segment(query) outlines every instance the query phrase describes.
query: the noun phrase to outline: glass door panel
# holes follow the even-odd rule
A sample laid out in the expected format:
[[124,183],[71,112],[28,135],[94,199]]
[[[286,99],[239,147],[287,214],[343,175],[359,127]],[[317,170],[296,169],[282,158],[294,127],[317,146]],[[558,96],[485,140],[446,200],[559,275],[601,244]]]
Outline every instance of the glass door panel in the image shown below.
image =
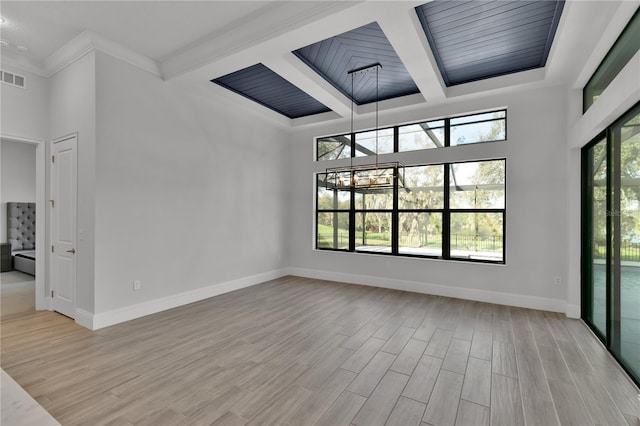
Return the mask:
[[619,337],[619,342],[614,342],[612,350],[619,351],[618,355],[636,376],[640,376],[640,111],[628,119],[623,121],[620,126],[613,128],[613,141],[620,141],[618,149],[619,167],[620,174],[619,188],[614,188],[617,194],[614,198],[619,201],[619,220],[620,238],[616,245],[616,254],[615,258],[619,259],[619,265],[614,266],[620,270],[614,277],[619,279],[619,283],[613,283],[619,296],[618,300],[617,313],[614,317],[614,336]]
[[585,293],[585,317],[603,338],[606,334],[606,315],[607,311],[606,284],[607,270],[606,266],[607,252],[607,150],[606,136],[589,149],[586,154],[585,173],[586,185],[585,216],[588,232],[586,239],[584,258],[586,262],[585,275],[586,282]]
[[639,104],[583,149],[583,277],[583,317],[611,352],[636,382],[640,384],[640,104]]

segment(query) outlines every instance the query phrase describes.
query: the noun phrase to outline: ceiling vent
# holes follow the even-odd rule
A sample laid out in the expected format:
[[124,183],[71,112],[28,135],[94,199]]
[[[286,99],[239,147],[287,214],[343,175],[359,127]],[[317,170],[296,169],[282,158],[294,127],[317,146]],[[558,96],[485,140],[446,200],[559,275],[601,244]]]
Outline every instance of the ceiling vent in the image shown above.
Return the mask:
[[0,71],[0,79],[2,83],[21,88],[25,88],[26,81],[25,77],[17,74],[1,70]]

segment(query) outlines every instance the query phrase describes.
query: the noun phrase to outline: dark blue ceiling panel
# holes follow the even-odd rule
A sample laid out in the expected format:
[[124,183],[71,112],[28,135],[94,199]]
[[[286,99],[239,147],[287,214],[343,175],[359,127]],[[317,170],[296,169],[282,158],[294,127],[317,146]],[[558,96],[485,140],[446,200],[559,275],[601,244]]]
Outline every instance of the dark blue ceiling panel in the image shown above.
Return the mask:
[[211,81],[252,100],[289,118],[297,118],[329,111],[330,109],[262,64],[258,64],[226,75],[212,80]]
[[545,66],[563,8],[565,0],[521,0],[511,1],[499,0],[495,1],[483,0],[435,0],[415,8],[428,40],[445,83],[449,86],[541,67]]
[[[351,99],[351,76],[348,71],[377,63],[382,65],[379,74],[378,100],[383,100],[418,93],[418,89],[408,72],[381,29],[376,22],[364,26],[296,50],[293,53],[342,93]],[[355,75],[353,83],[354,102],[359,105],[376,101],[375,72],[368,72]]]

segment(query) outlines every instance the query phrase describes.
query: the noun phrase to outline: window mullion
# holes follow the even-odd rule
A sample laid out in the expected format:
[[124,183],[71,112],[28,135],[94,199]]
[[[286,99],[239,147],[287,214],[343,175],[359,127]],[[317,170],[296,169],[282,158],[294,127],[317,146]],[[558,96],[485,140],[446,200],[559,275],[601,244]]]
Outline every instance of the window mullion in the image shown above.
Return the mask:
[[[450,213],[450,183],[450,164],[445,162],[444,167],[443,191],[444,197],[443,201],[442,230],[442,259],[450,259],[450,228],[451,224]],[[448,145],[448,133],[447,131],[445,140]],[[448,125],[446,127],[448,130]]]
[[450,145],[450,134],[451,122],[450,118],[446,118],[445,120],[444,131],[445,147],[449,147]]
[[399,251],[399,202],[398,198],[399,194],[399,184],[398,169],[397,167],[394,168],[393,191],[393,207],[391,219],[391,232],[392,236],[391,243],[391,250],[393,255],[398,255]]

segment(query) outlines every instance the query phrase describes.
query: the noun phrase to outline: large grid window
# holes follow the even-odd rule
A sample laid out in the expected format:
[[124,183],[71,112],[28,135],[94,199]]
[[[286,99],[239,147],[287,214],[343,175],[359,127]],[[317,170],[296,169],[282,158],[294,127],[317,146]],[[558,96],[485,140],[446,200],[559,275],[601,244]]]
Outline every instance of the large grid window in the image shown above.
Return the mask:
[[317,231],[316,248],[333,250],[486,262],[504,263],[505,259],[506,159],[412,166],[405,168],[403,186],[396,185],[389,189],[327,189],[325,173],[317,174]]
[[325,161],[353,157],[362,157],[374,155],[418,150],[433,149],[486,142],[506,141],[507,136],[506,127],[507,115],[506,109],[488,112],[428,121],[385,128],[377,131],[372,130],[334,136],[320,137],[316,139],[316,161]]

